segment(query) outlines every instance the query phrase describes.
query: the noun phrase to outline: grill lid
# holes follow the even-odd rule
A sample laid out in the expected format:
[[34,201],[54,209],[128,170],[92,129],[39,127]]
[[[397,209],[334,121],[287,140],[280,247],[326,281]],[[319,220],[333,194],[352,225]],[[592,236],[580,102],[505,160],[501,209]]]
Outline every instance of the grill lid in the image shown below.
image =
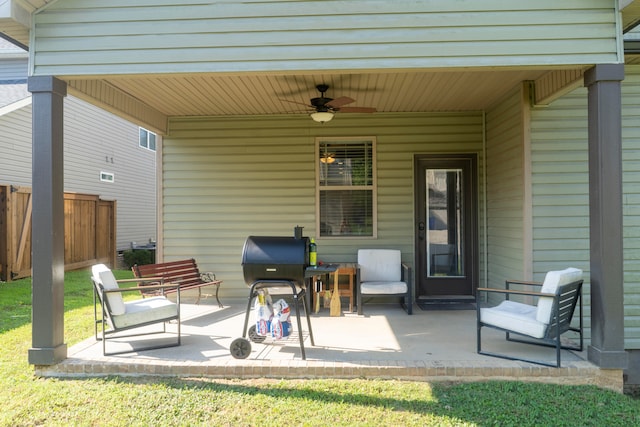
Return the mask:
[[268,236],[249,236],[245,242],[242,257],[242,264],[245,281],[248,285],[259,280],[281,280],[292,281],[300,286],[304,286],[304,278],[305,270],[308,265],[309,255],[309,239],[305,237],[300,239],[292,237]]

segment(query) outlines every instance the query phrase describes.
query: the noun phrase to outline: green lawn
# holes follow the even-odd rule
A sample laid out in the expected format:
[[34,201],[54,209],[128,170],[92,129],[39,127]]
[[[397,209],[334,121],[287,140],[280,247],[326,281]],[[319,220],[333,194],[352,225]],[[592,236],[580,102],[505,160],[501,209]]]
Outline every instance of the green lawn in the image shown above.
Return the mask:
[[[195,379],[190,380],[122,378],[60,380],[35,378],[27,360],[27,351],[30,346],[30,279],[0,284],[0,426],[123,426],[207,425],[316,426],[336,425],[415,426],[636,426],[640,425],[640,400],[590,386],[565,386],[511,382],[489,382],[468,384],[373,380],[221,380]],[[88,271],[67,272],[65,283],[65,337],[69,346],[92,335],[93,307]],[[116,272],[119,278],[128,277],[129,272]]]

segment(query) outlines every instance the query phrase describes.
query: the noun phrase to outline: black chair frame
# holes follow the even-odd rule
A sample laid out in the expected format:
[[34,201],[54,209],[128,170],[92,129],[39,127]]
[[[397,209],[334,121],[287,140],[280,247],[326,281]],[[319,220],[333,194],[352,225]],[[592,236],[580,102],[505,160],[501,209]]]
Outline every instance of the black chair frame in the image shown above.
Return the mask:
[[[108,299],[106,295],[110,293],[139,292],[154,289],[160,291],[168,288],[175,290],[176,284],[163,285],[126,287],[117,289],[104,289],[103,285],[97,282],[92,278],[94,289],[93,297],[94,307],[94,330],[96,341],[102,341],[102,347],[103,355],[115,355],[127,353],[173,347],[181,345],[180,304],[180,292],[179,285],[176,294],[177,313],[173,315],[151,321],[138,323],[124,327],[117,327],[111,316],[111,310]],[[177,321],[177,341],[167,344],[147,346],[140,348],[115,352],[106,352],[106,345],[107,337],[122,331],[134,329],[159,323],[162,323],[163,329],[159,331],[129,334],[120,334],[112,338],[123,338],[166,333],[166,323],[173,320]],[[135,282],[140,282],[140,279],[122,279],[117,281],[118,283]],[[98,325],[101,324],[101,336],[98,332]],[[101,317],[98,316],[98,306],[100,306]]]
[[[477,353],[510,360],[518,360],[545,366],[561,368],[561,350],[583,351],[583,323],[582,280],[559,286],[554,294],[531,291],[509,289],[510,285],[533,286],[543,286],[539,283],[511,280],[506,282],[506,289],[478,288],[477,321]],[[481,306],[480,302],[482,294],[488,295],[492,293],[503,294],[507,300],[512,295],[539,297],[553,297],[553,303],[551,311],[551,319],[542,338],[536,338],[504,328],[482,323],[480,314]],[[507,341],[536,345],[555,348],[556,352],[556,359],[555,363],[527,358],[515,357],[499,353],[483,351],[481,344],[481,327],[488,327],[506,332],[505,333]],[[570,331],[578,333],[579,345],[563,344],[561,340],[563,334]],[[576,306],[579,306],[579,327],[572,326],[572,321]],[[511,334],[527,338],[513,338]]]

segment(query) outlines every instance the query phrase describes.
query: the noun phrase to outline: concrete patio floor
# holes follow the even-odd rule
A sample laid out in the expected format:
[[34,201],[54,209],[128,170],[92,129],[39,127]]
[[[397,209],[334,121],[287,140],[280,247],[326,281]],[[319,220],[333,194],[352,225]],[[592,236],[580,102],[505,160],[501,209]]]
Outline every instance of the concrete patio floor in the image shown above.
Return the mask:
[[[118,375],[237,378],[269,377],[280,378],[394,378],[431,381],[474,381],[496,379],[513,379],[565,384],[593,384],[623,392],[622,370],[603,370],[587,361],[586,352],[562,351],[562,368],[554,368],[476,354],[476,315],[474,310],[422,310],[414,306],[414,315],[409,316],[397,305],[366,304],[364,316],[343,312],[340,317],[330,317],[328,308],[310,316],[316,346],[311,345],[304,315],[302,321],[306,360],[302,359],[294,311],[292,307],[293,332],[288,338],[278,341],[268,338],[262,343],[251,343],[251,352],[246,359],[233,359],[229,350],[233,340],[241,336],[246,308],[246,299],[224,300],[225,308],[218,308],[213,299],[205,299],[198,305],[182,302],[182,346],[108,356],[102,356],[102,344],[92,337],[69,349],[67,359],[57,365],[36,367],[36,374],[47,377],[78,377]],[[483,327],[483,349],[553,361],[556,350],[542,347],[506,342],[503,334]],[[143,342],[141,338],[126,338],[119,341],[107,341],[108,351],[128,349]],[[174,334],[152,335],[145,339],[163,340],[174,339]],[[175,331],[177,325],[167,325],[168,332]]]

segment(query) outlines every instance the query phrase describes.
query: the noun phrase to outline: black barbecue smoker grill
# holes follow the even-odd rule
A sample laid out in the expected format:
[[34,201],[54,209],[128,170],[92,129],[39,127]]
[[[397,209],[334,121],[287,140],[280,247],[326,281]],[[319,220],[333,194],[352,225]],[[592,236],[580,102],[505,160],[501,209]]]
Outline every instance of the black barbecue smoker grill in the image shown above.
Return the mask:
[[295,237],[249,236],[245,242],[242,255],[242,265],[245,282],[250,288],[244,324],[241,338],[234,339],[229,350],[234,358],[241,359],[247,358],[251,351],[250,341],[258,343],[264,342],[266,337],[257,334],[255,324],[248,329],[249,320],[251,313],[252,302],[257,296],[259,290],[267,288],[272,295],[292,295],[295,310],[302,360],[306,359],[299,304],[302,300],[311,344],[315,346],[311,325],[306,295],[307,272],[309,260],[309,239],[301,236]]

